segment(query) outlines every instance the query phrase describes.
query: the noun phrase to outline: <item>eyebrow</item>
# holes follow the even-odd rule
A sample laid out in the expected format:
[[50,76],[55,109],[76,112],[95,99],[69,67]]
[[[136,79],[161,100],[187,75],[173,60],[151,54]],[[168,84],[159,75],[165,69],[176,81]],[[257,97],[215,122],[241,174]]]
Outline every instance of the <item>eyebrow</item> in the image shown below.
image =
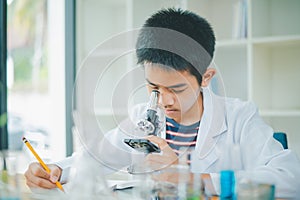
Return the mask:
[[[188,85],[185,83],[182,83],[178,84],[170,86],[162,86],[164,87],[174,89],[174,88],[178,88]],[[146,78],[146,81],[151,85],[156,86],[160,86],[151,82]]]

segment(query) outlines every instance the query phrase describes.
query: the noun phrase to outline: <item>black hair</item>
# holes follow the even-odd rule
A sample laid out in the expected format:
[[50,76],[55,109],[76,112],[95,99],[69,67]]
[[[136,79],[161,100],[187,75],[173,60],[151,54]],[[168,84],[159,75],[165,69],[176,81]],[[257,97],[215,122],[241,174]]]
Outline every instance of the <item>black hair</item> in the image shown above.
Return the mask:
[[165,66],[170,67],[178,71],[188,71],[197,78],[199,85],[201,85],[203,72],[204,73],[212,60],[215,48],[215,38],[213,30],[210,25],[205,19],[194,13],[189,11],[184,11],[180,9],[170,8],[166,9],[163,9],[155,13],[149,18],[146,21],[139,33],[136,45],[137,64],[142,64],[146,62],[164,65]]

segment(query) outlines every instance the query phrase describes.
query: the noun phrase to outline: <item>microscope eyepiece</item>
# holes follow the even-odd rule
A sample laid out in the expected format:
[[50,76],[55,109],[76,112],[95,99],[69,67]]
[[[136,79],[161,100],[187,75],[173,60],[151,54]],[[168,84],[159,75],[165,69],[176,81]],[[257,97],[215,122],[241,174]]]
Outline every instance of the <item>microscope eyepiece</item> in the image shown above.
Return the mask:
[[150,97],[148,108],[149,109],[151,109],[156,110],[158,105],[159,93],[159,91],[157,90],[152,90]]

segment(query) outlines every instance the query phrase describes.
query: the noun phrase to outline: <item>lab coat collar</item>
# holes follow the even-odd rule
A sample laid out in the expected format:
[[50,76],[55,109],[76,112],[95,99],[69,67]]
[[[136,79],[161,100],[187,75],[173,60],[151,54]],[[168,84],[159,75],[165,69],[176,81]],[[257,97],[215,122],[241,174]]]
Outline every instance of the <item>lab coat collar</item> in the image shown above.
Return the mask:
[[[203,90],[203,107],[204,109],[198,133],[197,141],[196,146],[196,152],[199,152],[199,158],[202,159],[206,158],[210,153],[212,153],[220,135],[227,131],[226,114],[225,98],[217,96],[208,88],[206,86]],[[218,156],[214,155],[215,159],[209,159],[211,163],[206,164],[210,164],[216,160]]]

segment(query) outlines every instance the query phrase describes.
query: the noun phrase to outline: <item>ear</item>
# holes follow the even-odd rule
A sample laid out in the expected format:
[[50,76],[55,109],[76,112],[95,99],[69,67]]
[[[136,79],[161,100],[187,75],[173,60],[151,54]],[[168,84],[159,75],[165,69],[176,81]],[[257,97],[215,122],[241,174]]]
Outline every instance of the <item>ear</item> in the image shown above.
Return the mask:
[[201,87],[207,87],[209,84],[211,80],[216,73],[216,70],[213,68],[208,68],[204,74],[203,74],[202,78]]

